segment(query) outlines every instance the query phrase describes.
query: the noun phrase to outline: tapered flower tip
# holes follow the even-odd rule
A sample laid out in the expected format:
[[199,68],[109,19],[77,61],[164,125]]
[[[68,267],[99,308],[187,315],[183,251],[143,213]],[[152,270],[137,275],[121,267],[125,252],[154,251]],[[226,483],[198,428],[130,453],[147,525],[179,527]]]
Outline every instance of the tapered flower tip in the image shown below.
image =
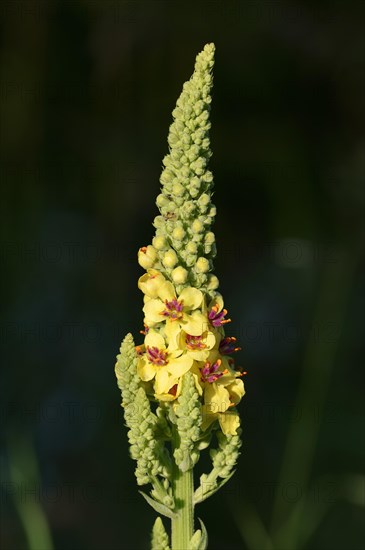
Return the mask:
[[214,59],[215,47],[214,43],[209,43],[204,46],[204,47],[202,51],[197,55],[195,65],[195,70],[200,70],[212,67],[214,63]]

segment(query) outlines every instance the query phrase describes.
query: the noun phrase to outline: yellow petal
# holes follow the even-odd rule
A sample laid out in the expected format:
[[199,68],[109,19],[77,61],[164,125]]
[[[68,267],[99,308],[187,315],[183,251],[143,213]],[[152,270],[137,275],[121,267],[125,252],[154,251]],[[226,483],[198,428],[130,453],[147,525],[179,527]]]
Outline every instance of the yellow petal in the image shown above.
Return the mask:
[[171,358],[171,359],[166,367],[171,374],[176,378],[180,377],[184,374],[192,367],[193,363],[193,359],[185,354],[177,358]]
[[172,381],[170,384],[170,379],[172,378],[166,368],[161,368],[161,367],[157,370],[156,374],[154,387],[156,395],[157,394],[161,394],[168,393],[169,390],[173,385]]
[[220,293],[216,293],[213,299],[210,303],[208,309],[209,311],[213,306],[218,305],[218,312],[222,311],[223,307],[224,307],[224,303],[222,295]]
[[204,400],[206,405],[209,406],[212,413],[222,413],[228,410],[230,405],[230,397],[227,389],[220,385],[216,383],[206,385],[204,393]]
[[160,401],[173,401],[178,397],[175,395],[167,393],[163,394],[159,394],[155,393],[155,398]]
[[159,349],[165,349],[165,341],[162,335],[159,333],[155,331],[150,329],[146,336],[145,337],[145,346],[153,347],[157,347]]
[[191,310],[197,309],[201,304],[203,299],[203,295],[201,291],[192,287],[188,287],[183,290],[179,296],[178,300],[183,302],[184,309]]
[[137,364],[137,372],[142,381],[147,381],[152,380],[154,377],[156,372],[156,368],[152,363],[148,362],[146,357],[141,357],[143,358],[140,358]]
[[208,328],[208,322],[206,317],[200,312],[196,311],[192,315],[184,314],[181,324],[182,327],[185,332],[191,335],[196,336],[202,335]]
[[238,413],[235,411],[228,411],[218,416],[220,425],[223,433],[226,435],[236,435],[238,429],[240,425],[240,421]]
[[202,423],[201,427],[202,431],[204,431],[218,418],[218,414],[214,414],[209,411],[206,406],[202,406]]
[[175,350],[179,348],[179,336],[181,332],[181,328],[177,320],[174,321],[169,319],[167,319],[165,327],[165,334],[167,339],[169,352]]
[[232,401],[235,405],[239,403],[242,398],[245,394],[245,390],[243,381],[240,379],[235,379],[231,384],[226,386],[226,388],[230,395],[231,403]]
[[175,291],[175,289],[171,282],[165,280],[164,284],[159,287],[158,297],[164,302],[165,300],[170,301],[176,298]]
[[164,309],[164,304],[158,299],[151,299],[144,305],[143,310],[145,315],[146,323],[149,327],[154,324],[165,320],[165,317],[161,314]]
[[203,350],[189,350],[187,351],[188,355],[194,359],[195,361],[204,362],[204,364],[206,360],[209,355],[209,350]]
[[[160,400],[165,401],[173,401],[179,396],[181,392],[182,378],[178,379],[171,375],[166,378],[164,374],[161,373],[161,378],[158,382],[156,376],[155,389],[155,397]],[[176,392],[171,393],[171,389],[177,385]]]
[[201,381],[201,375],[200,370],[197,363],[194,360],[194,363],[190,370],[192,372],[195,384],[196,387],[199,393],[199,395],[202,395],[203,391],[203,389]]
[[147,273],[140,277],[138,281],[138,287],[143,293],[152,298],[156,298],[158,295],[158,291],[161,285],[165,282],[165,278],[163,276],[159,271],[153,269],[149,269]]

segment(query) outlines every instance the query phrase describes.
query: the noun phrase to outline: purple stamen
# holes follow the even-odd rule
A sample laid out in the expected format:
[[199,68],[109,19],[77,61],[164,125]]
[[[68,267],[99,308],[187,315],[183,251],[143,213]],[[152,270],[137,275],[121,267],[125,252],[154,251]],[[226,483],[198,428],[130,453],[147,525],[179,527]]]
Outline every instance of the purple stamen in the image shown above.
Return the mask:
[[232,337],[226,337],[220,342],[219,349],[219,350],[222,355],[226,355],[240,350],[241,348],[240,347],[236,347],[236,338]]
[[202,341],[203,336],[195,336],[188,334],[186,334],[186,345],[188,349],[193,351],[196,350],[201,350],[206,348],[207,347],[205,343],[203,342]]
[[218,304],[215,304],[211,309],[208,315],[208,317],[214,327],[218,327],[222,325],[231,321],[231,319],[224,319],[225,315],[226,315],[228,310],[224,309],[219,312],[219,308]]
[[183,301],[178,301],[175,297],[172,301],[165,300],[165,309],[160,313],[165,317],[167,317],[171,319],[171,320],[175,320],[180,319],[183,315]]
[[221,359],[218,359],[215,363],[211,364],[210,362],[206,362],[204,366],[201,370],[201,380],[204,382],[212,383],[219,379],[221,377],[227,372],[226,370],[222,372],[217,372],[221,365]]
[[149,362],[157,366],[165,366],[168,362],[167,358],[168,354],[167,352],[158,348],[154,346],[152,347],[147,346],[146,349],[147,358]]

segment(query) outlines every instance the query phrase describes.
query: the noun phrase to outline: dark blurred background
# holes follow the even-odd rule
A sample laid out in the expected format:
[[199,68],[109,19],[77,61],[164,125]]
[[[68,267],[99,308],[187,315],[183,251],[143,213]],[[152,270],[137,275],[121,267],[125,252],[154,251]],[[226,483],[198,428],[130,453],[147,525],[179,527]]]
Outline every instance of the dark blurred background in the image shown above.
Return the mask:
[[3,1],[1,8],[1,252],[3,283],[1,338],[4,364],[1,409],[1,549],[6,550],[97,550],[146,549],[155,515],[137,492],[114,372],[114,361],[122,338],[129,330],[137,337],[142,324],[142,296],[136,285],[142,271],[135,260],[138,248],[151,242],[160,175],[172,110],[184,82],[192,73],[195,56],[208,41],[217,44],[211,138],[214,155],[211,164],[215,177],[217,255],[216,270],[232,321],[228,329],[242,345],[239,361],[246,371],[246,395],[241,404],[244,446],[235,477],[220,492],[197,508],[210,533],[210,550],[360,550],[364,548],[363,421],[360,408],[362,389],[363,316],[364,110],[363,18],[361,2],[209,1],[195,2],[91,0],[39,1]]

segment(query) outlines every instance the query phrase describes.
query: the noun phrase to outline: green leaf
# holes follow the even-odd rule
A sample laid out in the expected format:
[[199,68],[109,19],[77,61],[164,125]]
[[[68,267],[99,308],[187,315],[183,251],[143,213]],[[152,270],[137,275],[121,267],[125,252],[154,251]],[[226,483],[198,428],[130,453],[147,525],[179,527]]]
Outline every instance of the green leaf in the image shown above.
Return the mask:
[[199,486],[194,493],[194,504],[197,504],[202,502],[213,495],[214,494],[227,483],[234,474],[236,470],[233,470],[227,477],[218,482],[216,486],[209,490],[205,492],[202,485]]
[[144,491],[139,491],[139,492],[145,499],[156,512],[161,514],[171,519],[177,518],[177,514],[174,512],[169,508],[163,504],[155,500],[151,497],[143,492]]
[[[208,545],[208,536],[207,531],[204,524],[200,518],[198,518],[200,523],[201,529],[196,531],[191,540],[191,546],[190,550],[206,550]],[[199,534],[195,541],[194,540],[195,535],[196,535]],[[193,547],[193,544],[197,544],[195,545]]]

